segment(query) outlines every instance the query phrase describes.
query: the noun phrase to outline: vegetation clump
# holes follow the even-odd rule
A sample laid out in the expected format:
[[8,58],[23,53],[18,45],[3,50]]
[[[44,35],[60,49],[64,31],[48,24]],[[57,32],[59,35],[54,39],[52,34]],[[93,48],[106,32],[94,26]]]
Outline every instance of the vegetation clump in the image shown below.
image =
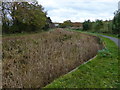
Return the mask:
[[105,21],[97,19],[96,21],[85,20],[83,23],[83,31],[87,31],[92,32],[103,33],[114,34],[117,36],[115,37],[120,37],[120,32],[119,34],[120,30],[120,11],[119,10],[114,13],[114,17],[113,20],[107,20]]
[[47,17],[47,13],[42,6],[43,5],[39,5],[38,2],[2,2],[2,21],[3,25],[2,26],[2,30],[3,34],[19,33],[30,32],[46,31],[47,30],[54,27],[54,25],[51,20],[50,17]]
[[97,39],[98,37],[93,36],[72,31],[68,31],[61,29],[57,29],[57,30],[45,32],[23,36],[9,36],[3,37],[3,44],[2,42],[3,48],[3,88],[36,88],[43,87],[51,82],[56,78],[69,72],[81,64],[82,64],[87,61],[93,57],[97,54],[98,50],[101,50],[103,47],[103,45],[99,43],[98,42],[99,39]]

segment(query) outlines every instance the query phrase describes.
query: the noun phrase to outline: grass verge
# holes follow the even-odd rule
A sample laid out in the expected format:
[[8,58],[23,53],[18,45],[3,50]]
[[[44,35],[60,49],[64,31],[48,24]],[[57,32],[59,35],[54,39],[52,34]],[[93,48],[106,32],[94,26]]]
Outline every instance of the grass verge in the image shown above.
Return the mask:
[[83,33],[94,34],[94,35],[99,34],[108,36],[120,39],[120,35],[119,34],[115,35],[117,34],[104,33],[101,33],[88,31],[77,30],[71,29],[65,29],[69,31],[70,30],[71,31],[75,31]]
[[120,85],[119,82],[118,78],[120,78],[120,76],[118,72],[119,71],[118,67],[119,69],[119,64],[118,62],[119,58],[118,54],[120,51],[114,42],[109,39],[102,37],[101,37],[103,40],[105,44],[106,48],[100,51],[99,52],[96,58],[83,65],[80,65],[78,69],[73,72],[70,73],[60,77],[61,78],[59,78],[55,80],[50,84],[45,87],[46,88],[116,88]]

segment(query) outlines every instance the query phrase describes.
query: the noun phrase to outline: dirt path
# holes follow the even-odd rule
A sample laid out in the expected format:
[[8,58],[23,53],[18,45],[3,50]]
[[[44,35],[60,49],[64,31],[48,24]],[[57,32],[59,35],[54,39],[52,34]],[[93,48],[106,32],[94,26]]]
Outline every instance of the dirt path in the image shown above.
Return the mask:
[[116,43],[119,48],[120,48],[120,39],[108,36],[97,34],[99,35],[110,39]]

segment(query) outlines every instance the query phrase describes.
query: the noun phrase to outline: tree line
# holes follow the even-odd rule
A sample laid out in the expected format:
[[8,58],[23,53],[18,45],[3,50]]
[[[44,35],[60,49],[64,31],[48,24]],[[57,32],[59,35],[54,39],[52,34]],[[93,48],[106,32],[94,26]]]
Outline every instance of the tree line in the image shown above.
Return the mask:
[[54,27],[54,26],[50,18],[51,17],[47,17],[47,12],[45,12],[43,7],[41,6],[43,5],[39,5],[38,2],[2,2],[2,32],[5,33],[15,33],[30,32],[35,32],[47,30],[50,28]]
[[120,11],[116,11],[114,14],[114,16],[113,20],[105,20],[107,21],[99,20],[97,18],[97,20],[93,22],[89,20],[84,21],[83,24],[83,30],[86,31],[98,32],[105,33],[118,34],[120,33]]
[[[31,32],[45,31],[47,30],[54,27],[54,25],[51,20],[50,17],[47,17],[47,12],[45,12],[43,7],[41,6],[43,5],[39,5],[38,2],[2,2],[2,6],[0,6],[1,9],[2,7],[2,14],[1,12],[2,18],[2,32],[5,33],[14,33]],[[109,20],[104,21],[100,20],[97,19],[97,20],[93,22],[94,21],[87,20],[83,22],[83,30],[86,31],[99,32],[106,33],[110,33],[119,34],[120,30],[120,11],[116,11],[114,14],[114,16],[113,20]],[[72,27],[72,22],[70,20],[66,20],[68,21],[65,21],[61,24],[58,26],[61,28],[65,28]]]
[[72,23],[71,20],[67,20],[65,21],[58,26],[61,28],[65,28],[72,27]]

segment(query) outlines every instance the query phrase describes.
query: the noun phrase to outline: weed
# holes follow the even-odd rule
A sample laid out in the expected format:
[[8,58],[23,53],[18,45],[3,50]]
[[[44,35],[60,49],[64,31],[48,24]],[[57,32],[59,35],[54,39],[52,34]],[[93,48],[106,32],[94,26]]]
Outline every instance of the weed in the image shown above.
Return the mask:
[[99,50],[98,53],[100,54],[97,54],[101,57],[112,57],[110,51],[106,48],[102,49],[104,50]]
[[[30,87],[36,88],[43,87],[51,82],[56,78],[67,73],[86,61],[93,57],[97,54],[98,50],[102,49],[103,45],[98,43],[98,37],[95,37],[90,35],[78,33],[79,32],[68,31],[61,29],[57,29],[57,30],[28,35],[27,36],[23,35],[19,36],[9,36],[3,37],[3,83],[3,87],[8,88],[19,88],[17,87],[26,88],[32,88]],[[13,74],[8,73],[6,77],[6,72],[10,72]],[[8,77],[10,76],[11,78]]]

